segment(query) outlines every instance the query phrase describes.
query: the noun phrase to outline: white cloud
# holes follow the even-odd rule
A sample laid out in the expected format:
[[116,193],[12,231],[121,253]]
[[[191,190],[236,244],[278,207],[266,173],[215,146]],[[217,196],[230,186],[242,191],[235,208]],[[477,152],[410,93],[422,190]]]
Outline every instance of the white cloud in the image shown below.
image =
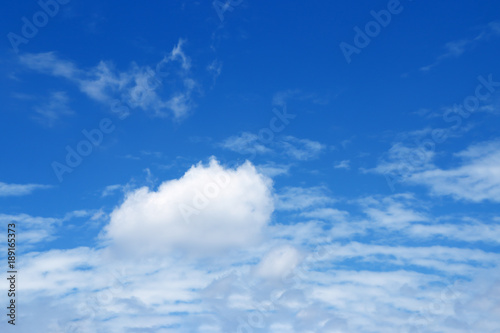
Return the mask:
[[20,61],[25,65],[31,69],[38,71],[42,73],[64,78],[69,79],[73,79],[80,74],[80,70],[71,62],[57,57],[54,52],[45,52],[47,53],[29,54],[24,54],[20,56]]
[[455,168],[443,169],[436,167],[429,167],[427,170],[414,173],[409,176],[408,181],[412,183],[425,185],[429,187],[435,195],[449,195],[457,199],[461,199],[475,202],[479,202],[487,200],[496,202],[500,202],[500,150],[499,141],[492,141],[474,145],[455,155],[462,160],[461,166]]
[[471,274],[476,270],[479,262],[485,267],[494,266],[500,257],[497,253],[488,252],[476,249],[456,248],[436,245],[428,246],[415,247],[399,245],[394,246],[367,244],[355,242],[351,242],[346,245],[334,244],[326,246],[328,254],[323,258],[326,267],[332,267],[335,261],[338,263],[348,259],[358,258],[365,264],[380,262],[386,265],[392,264],[398,269],[403,269],[409,266],[417,266],[464,276]]
[[261,278],[272,279],[280,279],[290,274],[300,261],[301,257],[300,253],[294,247],[288,246],[283,246],[272,250],[265,256],[255,268],[255,275]]
[[[89,269],[95,266],[89,258],[94,257],[99,253],[86,247],[67,250],[52,250],[40,253],[33,252],[23,257],[23,261],[21,265],[23,272],[31,278],[23,283],[23,289],[27,291],[32,291],[49,295],[57,294],[61,295],[69,291],[74,288],[83,289],[92,288],[88,282],[92,277],[93,272]],[[98,279],[92,279],[95,283]]]
[[456,58],[460,56],[479,42],[490,39],[492,37],[500,35],[500,22],[496,21],[488,23],[488,26],[483,28],[481,32],[472,38],[466,38],[459,40],[449,42],[444,45],[445,52],[439,56],[437,58],[433,63],[426,66],[420,68],[421,71],[428,71],[440,64],[444,60],[448,58]]
[[338,169],[342,169],[349,170],[350,168],[350,161],[348,160],[343,160],[334,165],[334,168]]
[[191,66],[191,61],[189,57],[185,54],[182,48],[182,47],[186,42],[187,41],[183,39],[179,39],[178,43],[173,49],[170,55],[164,59],[165,62],[172,61],[180,61],[181,65],[184,70],[189,70]]
[[[128,248],[133,252],[164,253],[174,249],[189,249],[197,251],[207,251],[229,247],[242,247],[254,243],[261,235],[262,228],[269,222],[273,207],[271,192],[271,181],[262,175],[258,174],[254,166],[247,162],[236,169],[226,169],[212,158],[208,166],[199,164],[190,168],[182,178],[165,182],[154,192],[144,187],[127,194],[124,203],[113,211],[110,222],[106,229],[105,237],[113,243]],[[142,239],[149,239],[146,243]]]
[[410,174],[417,171],[424,170],[428,168],[435,156],[435,152],[427,147],[422,147],[418,146],[414,147],[409,146],[401,142],[399,142],[392,145],[388,152],[383,157],[377,166],[377,167],[369,171],[382,174],[395,174],[403,180]]
[[102,197],[105,197],[113,195],[115,192],[119,191],[124,190],[125,186],[123,185],[117,184],[113,184],[115,185],[110,185],[105,187],[101,194]]
[[428,186],[434,195],[445,196],[450,196],[458,200],[465,200],[474,202],[491,201],[496,202],[500,201],[500,169],[499,165],[500,157],[499,140],[494,140],[478,143],[470,146],[465,150],[454,155],[460,161],[459,165],[441,168],[435,164],[436,153],[434,147],[409,147],[402,143],[397,143],[393,145],[387,154],[383,157],[375,168],[363,171],[383,174],[391,188],[395,182]]
[[50,185],[32,184],[11,184],[0,182],[0,197],[4,196],[21,196],[30,194],[36,190],[41,189],[48,189],[52,187]]
[[326,145],[322,144],[318,142],[307,139],[299,139],[292,136],[286,136],[281,143],[283,147],[285,154],[298,160],[308,160],[316,158],[326,149]]
[[488,224],[476,222],[477,223],[465,223],[449,224],[441,223],[434,225],[415,224],[409,228],[408,233],[415,237],[427,238],[436,237],[458,240],[469,242],[477,242],[500,243],[500,225],[492,224]]
[[[90,332],[123,332],[136,330],[162,332],[164,327],[177,327],[174,331],[183,332],[209,330],[221,332],[244,331],[245,324],[255,331],[259,322],[260,328],[268,331],[319,332],[345,331],[368,332],[375,326],[391,333],[410,332],[410,328],[431,329],[446,333],[456,333],[455,322],[469,325],[487,333],[494,333],[499,319],[495,314],[499,299],[492,279],[480,279],[475,276],[495,276],[493,270],[482,271],[476,265],[493,265],[498,262],[498,255],[478,250],[450,248],[443,246],[417,247],[393,246],[344,242],[326,245],[325,251],[314,250],[305,258],[294,245],[268,246],[258,261],[226,253],[206,262],[199,262],[176,256],[150,256],[142,260],[115,261],[104,252],[86,248],[30,254],[24,261],[23,272],[37,278],[26,282],[24,297],[27,301],[24,308],[31,318],[26,323],[35,322],[41,327],[52,327],[52,332],[68,332],[71,326]],[[462,274],[471,280],[465,285],[460,285],[437,274],[417,272],[419,267],[436,271],[443,270],[448,274]],[[56,319],[38,310],[41,300],[53,308],[59,303]],[[343,263],[359,261],[366,268],[350,269]],[[320,228],[302,239],[315,240],[323,232]],[[395,269],[382,268],[388,264],[394,265]],[[236,266],[238,273],[230,273]],[[290,277],[282,279],[291,271]],[[38,319],[36,314],[46,316]]]
[[267,176],[270,177],[274,177],[282,175],[288,175],[291,167],[293,165],[279,164],[272,162],[269,163],[258,165],[256,166],[260,173],[262,173]]
[[223,148],[243,154],[249,154],[253,155],[262,154],[279,154],[283,156],[297,160],[304,161],[317,158],[326,148],[326,145],[319,143],[319,142],[307,139],[300,139],[292,136],[276,137],[271,141],[269,142],[263,139],[256,134],[247,132],[244,132],[237,136],[233,136],[226,139],[220,144]]
[[207,71],[212,75],[213,79],[214,82],[220,75],[222,71],[222,62],[216,59],[215,58],[207,67]]
[[[179,119],[187,115],[194,106],[193,95],[198,88],[198,84],[190,75],[191,60],[184,52],[182,48],[185,42],[182,38],[169,54],[165,57],[153,68],[146,66],[139,66],[135,63],[126,71],[120,71],[114,68],[113,64],[102,61],[94,67],[89,69],[79,69],[74,63],[59,58],[52,52],[33,54],[25,54],[20,56],[20,62],[27,67],[42,73],[67,79],[76,84],[89,97],[110,107],[115,104],[117,100],[133,108],[139,108],[145,111],[152,111],[154,115],[163,116],[170,114]],[[163,80],[164,76],[168,76],[168,80]],[[168,98],[162,98],[165,94]]]
[[409,194],[400,194],[392,196],[380,198],[368,197],[361,200],[361,203],[364,207],[363,212],[369,217],[371,222],[377,224],[377,227],[393,229],[401,229],[408,226],[409,224],[417,222],[424,222],[429,220],[427,214],[417,210],[412,207],[413,200],[413,196]]
[[275,196],[276,204],[276,208],[280,210],[303,210],[311,207],[324,205],[325,204],[335,202],[328,194],[327,188],[321,187],[312,187],[308,188],[296,187],[287,187]]
[[44,241],[50,241],[54,239],[55,227],[63,221],[62,219],[52,218],[36,217],[25,214],[10,215],[6,214],[0,214],[0,221],[4,224],[12,223],[16,224],[18,231],[22,233],[23,243],[25,247]]
[[302,216],[310,218],[315,218],[327,220],[342,221],[346,221],[347,217],[350,216],[348,212],[332,208],[320,208],[310,211],[301,213],[301,217]]
[[36,244],[44,242],[49,242],[57,238],[57,229],[64,223],[76,218],[90,217],[93,219],[98,219],[99,217],[95,216],[96,212],[81,210],[79,211],[72,211],[61,218],[47,217],[33,216],[26,214],[0,214],[0,222],[5,226],[10,223],[15,223],[17,231],[22,235],[22,243],[25,250],[31,248]]
[[[443,224],[439,217],[432,217],[424,205],[411,195],[403,194],[389,197],[373,196],[349,202],[361,209],[362,217],[356,217],[356,210],[348,212],[331,207],[334,201],[326,188],[286,187],[274,197],[280,216],[279,221],[270,221],[273,205],[271,181],[249,163],[230,170],[213,160],[207,165],[198,164],[187,171],[181,178],[165,182],[155,190],[144,188],[129,192],[124,201],[115,208],[98,246],[28,253],[21,258],[23,273],[34,278],[24,282],[24,325],[19,332],[45,331],[66,333],[76,326],[83,332],[239,332],[251,331],[282,332],[372,332],[374,327],[388,333],[427,331],[449,333],[483,332],[494,333],[499,324],[498,267],[500,254],[475,244],[460,248],[449,245],[448,241],[459,239],[468,242],[490,242],[498,232],[495,218],[489,227],[467,220]],[[178,208],[179,202],[198,211],[187,224]],[[219,184],[221,190],[206,200],[197,201],[208,189],[207,184]],[[480,157],[489,149],[465,151],[459,156]],[[427,242],[430,237],[442,237],[445,241]],[[192,250],[193,256],[185,255],[180,250]],[[86,212],[75,212],[70,215],[85,216]],[[334,242],[337,230],[343,231]],[[416,239],[417,246],[407,245]],[[315,220],[295,222],[303,218]],[[459,278],[469,282],[458,284]]]
[[272,150],[260,142],[258,135],[251,133],[247,132],[243,132],[240,136],[233,136],[226,139],[221,143],[221,146],[226,149],[231,150],[243,154],[263,154],[272,152]]
[[[473,278],[475,270],[474,262],[495,263],[499,256],[483,252],[442,247],[419,248],[405,247],[374,246],[351,243],[345,246],[339,245],[328,248],[319,258],[314,254],[298,265],[289,278],[274,279],[275,283],[270,286],[267,281],[253,280],[244,274],[230,275],[218,281],[218,293],[212,294],[210,299],[218,316],[230,324],[223,326],[227,331],[257,329],[284,328],[296,332],[310,331],[329,332],[334,328],[341,331],[370,332],[374,326],[386,332],[410,332],[412,328],[433,329],[448,333],[455,332],[449,320],[460,320],[456,306],[467,299],[473,292],[475,280],[466,286],[461,286],[452,279],[448,281],[437,275],[395,268],[389,271],[354,269],[342,269],[342,260],[352,262],[358,258],[366,262],[367,266],[378,266],[391,262],[400,267],[410,267],[421,266],[437,270],[450,268],[449,272],[459,272]],[[415,320],[422,316],[432,317],[432,321],[423,322]],[[487,315],[491,321],[493,311],[488,307]],[[485,301],[485,295],[480,297],[481,301]],[[242,318],[233,321],[229,318]],[[493,319],[494,324],[499,319]]]

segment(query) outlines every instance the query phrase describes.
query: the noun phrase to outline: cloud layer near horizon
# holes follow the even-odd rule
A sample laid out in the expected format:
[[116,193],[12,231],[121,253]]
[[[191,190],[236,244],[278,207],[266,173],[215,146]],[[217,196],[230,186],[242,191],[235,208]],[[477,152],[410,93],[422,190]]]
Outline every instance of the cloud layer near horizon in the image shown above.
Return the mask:
[[[288,187],[275,192],[272,181],[248,161],[235,168],[224,167],[214,158],[209,163],[193,165],[181,178],[165,181],[155,189],[145,187],[127,191],[123,200],[109,216],[109,222],[102,230],[98,246],[32,252],[23,256],[21,270],[31,278],[23,284],[24,298],[27,302],[22,318],[25,332],[42,327],[51,332],[264,332],[315,332],[334,333],[383,331],[391,333],[435,332],[456,333],[481,332],[494,333],[500,307],[498,272],[499,255],[478,244],[495,245],[500,241],[490,233],[498,233],[493,221],[471,221],[467,219],[433,225],[428,213],[413,195],[402,194],[385,197],[376,196],[360,198],[356,204],[361,212],[339,210],[338,201],[326,188]],[[58,312],[58,319],[33,310],[46,303],[48,311]],[[286,213],[287,221],[276,217]],[[433,217],[444,221],[452,217]]]

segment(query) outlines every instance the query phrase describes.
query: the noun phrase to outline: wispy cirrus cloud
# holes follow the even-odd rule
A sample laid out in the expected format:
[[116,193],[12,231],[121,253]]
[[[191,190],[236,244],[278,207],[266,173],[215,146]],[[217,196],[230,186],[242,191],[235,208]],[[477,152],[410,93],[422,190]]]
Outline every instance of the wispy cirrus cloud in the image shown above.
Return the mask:
[[0,182],[0,197],[15,196],[21,196],[28,195],[32,193],[37,190],[45,189],[49,189],[53,186],[48,185],[36,184],[11,184]]
[[253,133],[248,132],[244,132],[239,135],[230,137],[226,139],[220,144],[223,148],[237,152],[243,154],[262,154],[271,153],[272,149],[268,147],[264,144],[260,142],[258,135]]
[[295,160],[304,161],[318,158],[320,154],[326,150],[327,146],[317,141],[306,139],[297,138],[293,136],[288,136],[276,137],[273,141],[266,143],[256,134],[248,132],[244,132],[239,135],[233,136],[226,139],[221,143],[219,145],[224,148],[242,154],[258,155],[269,154],[279,154],[291,158]]
[[485,27],[474,37],[470,38],[466,38],[459,40],[449,42],[444,45],[445,52],[436,58],[434,62],[428,65],[421,67],[420,70],[425,72],[428,71],[442,63],[445,60],[451,58],[458,58],[468,50],[474,47],[480,42],[485,41],[493,37],[500,36],[500,20],[491,22]]
[[451,196],[456,199],[477,202],[487,201],[500,202],[500,143],[497,139],[496,141],[484,142],[469,146],[468,148],[454,155],[461,160],[461,165],[459,166],[446,169],[435,166],[430,166],[424,170],[409,175],[408,182],[416,184],[421,184],[430,188],[435,195],[444,195]]
[[350,160],[342,160],[334,165],[334,168],[338,169],[342,169],[349,170],[350,168]]
[[64,222],[68,222],[76,218],[82,218],[89,217],[94,220],[98,219],[99,217],[97,213],[93,211],[78,210],[70,212],[61,217],[48,217],[34,216],[22,213],[20,214],[0,214],[0,222],[5,226],[10,223],[14,223],[17,224],[17,231],[22,234],[23,242],[24,250],[32,248],[35,244],[52,241],[57,238],[58,229]]
[[363,206],[363,212],[368,216],[370,221],[378,224],[378,228],[397,229],[401,229],[413,223],[429,221],[429,217],[424,212],[414,209],[414,196],[410,194],[404,193],[391,196],[381,197],[367,197],[359,200],[360,205]]
[[413,224],[408,230],[408,234],[413,237],[417,237],[421,239],[438,238],[442,239],[446,238],[454,240],[469,242],[484,242],[492,244],[496,244],[500,243],[500,226],[497,221],[492,221],[489,223],[466,219],[454,219],[452,224],[451,220],[448,224],[444,221],[438,224]]
[[492,141],[486,141],[471,145],[465,149],[453,155],[455,159],[455,166],[444,168],[437,166],[435,160],[437,154],[434,149],[430,149],[419,147],[409,146],[402,142],[395,143],[379,162],[375,168],[364,171],[378,173],[386,176],[395,174],[399,182],[415,185],[423,185],[429,188],[434,196],[449,196],[457,200],[463,200],[474,202],[493,201],[500,202],[500,155],[499,140]]
[[109,185],[104,188],[101,193],[101,197],[107,197],[112,195],[116,193],[117,192],[122,191],[125,187],[124,185],[116,184],[112,185]]
[[303,188],[301,187],[287,187],[281,190],[275,197],[277,210],[287,210],[292,211],[303,210],[308,208],[321,206],[336,201],[330,197],[328,189],[324,187],[318,186],[316,187]]
[[285,136],[279,145],[281,145],[284,152],[288,156],[298,160],[304,160],[302,161],[313,159],[318,157],[322,152],[326,150],[327,146],[317,141],[306,139],[301,139],[291,136]]
[[31,216],[27,214],[18,214],[14,215],[4,214],[0,214],[0,222],[5,223],[17,223],[19,231],[22,231],[24,244],[26,248],[28,248],[37,243],[49,241],[54,239],[54,235],[57,225],[63,221],[62,219]]
[[[61,58],[52,52],[33,54],[24,54],[20,56],[20,63],[30,69],[45,74],[66,79],[77,85],[80,90],[92,99],[109,106],[117,99],[127,104],[132,108],[137,108],[148,111],[157,116],[163,116],[170,115],[177,119],[184,117],[192,110],[195,105],[193,98],[199,88],[198,84],[191,74],[191,60],[183,50],[184,40],[180,39],[178,43],[169,54],[153,67],[147,66],[140,66],[133,62],[127,71],[120,71],[110,62],[101,61],[96,66],[87,69],[79,68],[75,63]],[[162,80],[167,74],[170,80]]]

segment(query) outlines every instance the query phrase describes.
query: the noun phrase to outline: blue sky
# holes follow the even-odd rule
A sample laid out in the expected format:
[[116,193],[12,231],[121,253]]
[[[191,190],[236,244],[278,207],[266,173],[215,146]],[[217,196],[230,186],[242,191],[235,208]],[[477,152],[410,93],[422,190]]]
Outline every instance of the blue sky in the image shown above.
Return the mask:
[[[421,1],[337,1],[272,3],[232,0],[228,2],[172,1],[155,2],[42,0],[9,4],[0,23],[4,36],[0,62],[3,109],[1,114],[0,215],[3,233],[13,221],[17,224],[19,275],[18,317],[15,329],[3,319],[0,326],[9,332],[223,332],[497,332],[499,325],[500,180],[500,64],[500,4],[495,1],[445,1],[431,4]],[[2,305],[9,301],[2,291]]]

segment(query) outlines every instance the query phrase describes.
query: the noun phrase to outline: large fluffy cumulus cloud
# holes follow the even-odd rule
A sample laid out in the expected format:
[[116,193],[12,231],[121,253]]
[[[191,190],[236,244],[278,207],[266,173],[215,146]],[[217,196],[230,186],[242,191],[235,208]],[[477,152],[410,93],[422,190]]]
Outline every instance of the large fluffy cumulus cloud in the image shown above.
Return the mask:
[[273,201],[271,191],[272,183],[270,179],[258,173],[253,165],[248,162],[235,169],[224,168],[213,158],[208,165],[199,164],[190,168],[180,179],[167,181],[161,184],[156,191],[143,187],[128,194],[124,202],[112,212],[109,225],[105,229],[103,237],[122,250],[130,250],[136,253],[152,252],[157,253],[164,253],[174,249],[181,249],[205,253],[230,247],[243,247],[252,244],[260,238],[262,229],[268,224],[273,208]]

